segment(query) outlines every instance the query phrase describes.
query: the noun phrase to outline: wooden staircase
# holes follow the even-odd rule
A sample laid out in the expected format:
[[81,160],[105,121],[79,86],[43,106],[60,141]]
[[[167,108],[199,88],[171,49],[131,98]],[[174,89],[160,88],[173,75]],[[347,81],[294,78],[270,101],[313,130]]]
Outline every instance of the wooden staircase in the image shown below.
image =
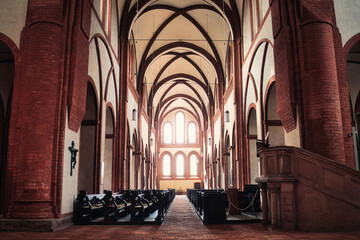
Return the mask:
[[360,227],[360,172],[329,159],[300,148],[283,146],[278,147],[260,148],[258,152],[260,159],[260,177],[256,179],[262,189],[263,211],[263,223],[268,224],[273,227],[280,227],[288,230],[295,229],[306,231],[345,231],[358,230]]

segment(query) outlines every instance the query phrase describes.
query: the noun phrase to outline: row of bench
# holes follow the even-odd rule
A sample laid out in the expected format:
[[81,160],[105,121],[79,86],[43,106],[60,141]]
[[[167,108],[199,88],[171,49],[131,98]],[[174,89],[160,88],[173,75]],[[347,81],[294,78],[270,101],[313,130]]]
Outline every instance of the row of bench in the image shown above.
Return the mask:
[[234,193],[233,191],[230,198],[230,188],[229,190],[229,194],[222,189],[187,189],[187,197],[194,207],[197,213],[200,217],[204,223],[223,223],[227,221],[227,209],[231,204],[235,215],[246,213],[248,212],[256,217],[255,218],[257,219],[256,213],[261,212],[260,201],[260,188],[256,185],[244,185],[244,191],[238,191],[237,189],[233,189]]
[[226,215],[227,199],[226,192],[222,189],[207,190],[203,189],[187,189],[187,197],[194,207],[197,213],[204,223],[222,223],[226,222]]
[[168,190],[125,190],[119,193],[114,193],[111,191],[106,191],[102,194],[89,194],[85,191],[80,191],[75,202],[74,213],[74,224],[84,224],[101,223],[110,224],[117,223],[120,219],[127,218],[129,221],[122,221],[122,223],[140,223],[151,214],[155,213],[154,223],[161,223],[165,216],[169,207],[175,196],[175,189],[170,189]]

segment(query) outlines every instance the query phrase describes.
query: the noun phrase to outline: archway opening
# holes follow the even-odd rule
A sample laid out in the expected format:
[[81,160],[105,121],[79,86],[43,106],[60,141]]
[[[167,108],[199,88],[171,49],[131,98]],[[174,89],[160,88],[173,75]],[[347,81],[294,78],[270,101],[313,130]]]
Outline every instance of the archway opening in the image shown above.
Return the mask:
[[96,153],[97,155],[96,146],[97,135],[98,121],[98,112],[96,96],[93,86],[88,81],[87,90],[86,111],[81,125],[80,136],[80,146],[79,153],[80,157],[79,164],[78,189],[81,190],[85,190],[89,193],[96,193],[97,191],[95,182],[96,180]]
[[258,178],[259,176],[259,161],[257,157],[257,150],[256,146],[257,136],[257,127],[256,114],[256,110],[253,108],[251,108],[248,118],[248,127],[247,131],[248,147],[248,154],[250,174],[250,183],[252,184],[256,184],[255,180],[257,176]]
[[352,108],[353,126],[353,133],[354,147],[355,161],[356,169],[360,170],[359,169],[360,161],[360,138],[359,134],[360,124],[360,66],[360,41],[358,41],[350,50],[347,56],[346,65],[347,74],[349,90],[350,99]]
[[266,108],[265,106],[266,112],[265,118],[266,128],[266,135],[268,136],[266,140],[271,146],[275,146],[284,145],[284,132],[283,128],[282,123],[278,115],[276,108],[276,91],[275,82],[273,82],[270,86],[267,95]]
[[231,149],[230,142],[230,138],[227,134],[227,136],[225,140],[225,148],[226,152],[225,152],[227,168],[227,173],[226,178],[227,176],[227,182],[226,186],[227,188],[231,188],[234,186],[233,175],[234,177],[233,168],[233,162]]
[[136,158],[137,140],[137,136],[136,132],[135,132],[132,137],[131,150],[130,160],[129,167],[129,174],[130,172],[129,179],[130,182],[129,187],[131,189],[136,189],[137,187],[137,167]]
[[10,49],[4,42],[0,41],[0,74],[1,78],[0,85],[0,214],[2,214],[4,209],[4,198],[6,193],[5,188],[5,177],[7,162],[7,153],[8,139],[10,116],[11,102],[12,90],[14,78],[15,64],[14,57]]
[[114,116],[112,111],[110,107],[108,107],[106,111],[106,116],[105,137],[105,150],[104,161],[101,162],[101,180],[102,184],[100,184],[100,192],[103,192],[103,190],[112,190],[113,177],[114,161]]

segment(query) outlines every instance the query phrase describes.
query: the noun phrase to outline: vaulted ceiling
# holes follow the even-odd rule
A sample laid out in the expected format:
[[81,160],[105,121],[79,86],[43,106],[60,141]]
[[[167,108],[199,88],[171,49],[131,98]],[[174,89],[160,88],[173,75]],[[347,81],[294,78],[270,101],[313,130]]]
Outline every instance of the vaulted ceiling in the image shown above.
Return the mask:
[[129,3],[127,15],[122,17],[128,18],[128,38],[134,47],[135,53],[135,72],[137,79],[137,88],[139,93],[143,93],[149,114],[154,120],[158,119],[168,111],[179,107],[187,109],[194,113],[200,122],[208,121],[210,110],[214,104],[217,83],[224,81],[225,75],[226,56],[235,34],[239,34],[239,22],[235,20],[239,10],[234,0],[133,0]]

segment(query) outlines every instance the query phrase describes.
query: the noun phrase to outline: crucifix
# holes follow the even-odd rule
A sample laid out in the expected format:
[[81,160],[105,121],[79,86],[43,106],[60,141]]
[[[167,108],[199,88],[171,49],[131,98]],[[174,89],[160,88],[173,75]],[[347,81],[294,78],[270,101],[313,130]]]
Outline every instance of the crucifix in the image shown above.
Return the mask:
[[74,148],[75,144],[73,140],[72,142],[71,145],[72,146],[68,148],[71,153],[71,157],[70,170],[70,176],[72,176],[72,170],[74,169],[77,162],[76,161],[76,156],[78,151],[79,150]]

